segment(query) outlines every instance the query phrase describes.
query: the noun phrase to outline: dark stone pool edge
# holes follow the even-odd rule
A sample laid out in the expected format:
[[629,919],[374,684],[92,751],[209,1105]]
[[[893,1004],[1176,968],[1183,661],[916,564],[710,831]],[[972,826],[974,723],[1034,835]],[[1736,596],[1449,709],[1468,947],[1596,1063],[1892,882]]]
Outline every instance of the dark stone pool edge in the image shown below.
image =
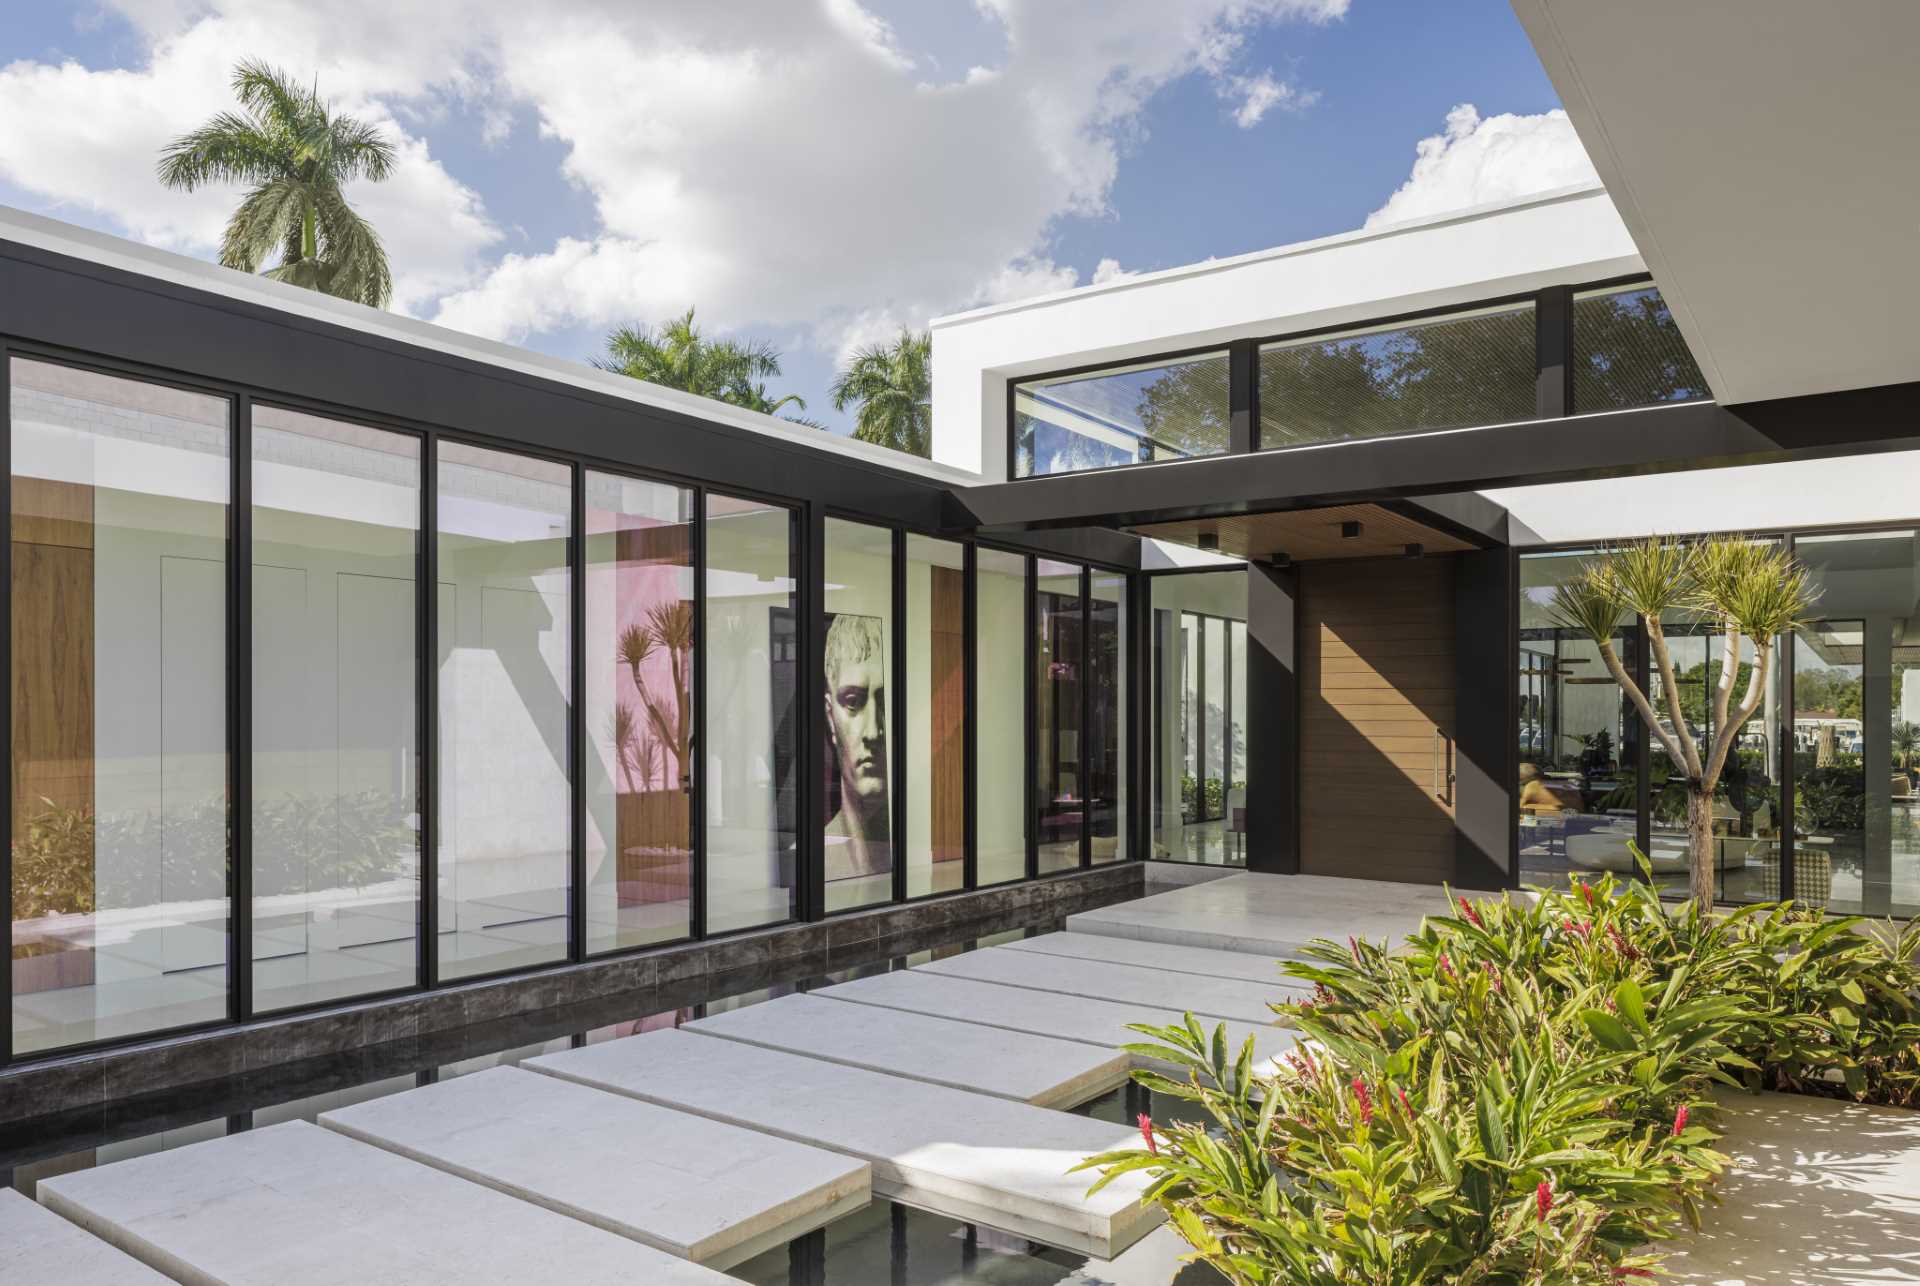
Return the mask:
[[344,1065],[408,1061],[414,1050],[464,1045],[463,1029],[487,1027],[570,1030],[589,1025],[597,1009],[636,1018],[722,995],[1036,924],[1143,895],[1142,864],[1124,862],[1047,878],[840,915],[815,923],[791,924],[700,942],[677,944],[617,957],[553,966],[506,977],[251,1021],[242,1024],[0,1067],[0,1126],[92,1110],[201,1085],[232,1082],[315,1060],[337,1060]]

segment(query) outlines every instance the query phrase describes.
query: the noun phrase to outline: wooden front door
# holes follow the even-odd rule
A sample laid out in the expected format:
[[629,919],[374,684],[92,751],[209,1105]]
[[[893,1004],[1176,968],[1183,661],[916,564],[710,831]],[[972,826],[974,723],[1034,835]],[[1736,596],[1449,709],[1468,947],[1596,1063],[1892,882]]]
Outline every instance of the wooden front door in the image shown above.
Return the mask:
[[1302,564],[1300,571],[1299,624],[1301,869],[1303,873],[1427,883],[1449,880],[1454,868],[1453,748],[1455,700],[1454,564],[1444,557]]

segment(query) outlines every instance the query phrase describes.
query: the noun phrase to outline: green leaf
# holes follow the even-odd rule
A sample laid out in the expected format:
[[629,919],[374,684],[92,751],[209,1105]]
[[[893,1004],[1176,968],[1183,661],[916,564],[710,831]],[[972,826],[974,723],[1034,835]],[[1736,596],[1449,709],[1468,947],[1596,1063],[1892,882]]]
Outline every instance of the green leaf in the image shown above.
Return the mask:
[[1509,1139],[1500,1101],[1490,1083],[1482,1081],[1477,1100],[1477,1117],[1482,1146],[1488,1156],[1497,1161],[1505,1162],[1509,1155]]
[[1624,1025],[1614,1016],[1598,1009],[1589,1009],[1581,1012],[1581,1018],[1596,1039],[1603,1045],[1611,1049],[1624,1052],[1636,1049],[1637,1043]]
[[1620,981],[1614,991],[1613,996],[1620,1015],[1644,1036],[1650,1032],[1645,1010],[1644,998],[1640,988],[1631,978]]
[[1782,965],[1777,979],[1783,983],[1791,979],[1808,961],[1811,955],[1811,950],[1803,950],[1789,957]]

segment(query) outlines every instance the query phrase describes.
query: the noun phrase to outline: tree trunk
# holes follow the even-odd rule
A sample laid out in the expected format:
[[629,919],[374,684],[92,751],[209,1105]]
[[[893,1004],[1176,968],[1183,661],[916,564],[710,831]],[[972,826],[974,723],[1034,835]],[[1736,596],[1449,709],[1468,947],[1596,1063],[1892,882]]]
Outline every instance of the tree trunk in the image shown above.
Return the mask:
[[1713,831],[1713,800],[1711,795],[1696,786],[1689,787],[1688,800],[1689,870],[1689,890],[1691,898],[1705,911],[1711,910],[1715,898],[1716,866],[1715,837]]

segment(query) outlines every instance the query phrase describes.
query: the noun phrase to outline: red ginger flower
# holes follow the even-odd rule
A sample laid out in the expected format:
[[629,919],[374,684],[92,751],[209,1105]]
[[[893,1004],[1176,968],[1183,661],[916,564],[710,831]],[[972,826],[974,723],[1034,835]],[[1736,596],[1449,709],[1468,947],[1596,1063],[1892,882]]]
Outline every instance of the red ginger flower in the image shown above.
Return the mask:
[[1362,1122],[1366,1124],[1371,1124],[1373,1113],[1373,1109],[1370,1097],[1364,1082],[1361,1078],[1355,1077],[1350,1083],[1357,1102]]
[[1616,1267],[1613,1271],[1613,1275],[1616,1279],[1633,1278],[1652,1278],[1656,1275],[1648,1269],[1634,1267]]
[[1396,1092],[1400,1104],[1404,1112],[1411,1118],[1413,1114],[1413,1110],[1411,1106],[1410,1100],[1405,1090],[1401,1088],[1396,1088]]
[[1438,967],[1449,980],[1458,981],[1455,974],[1450,961],[1449,955],[1443,951],[1438,959]]
[[1537,1187],[1536,1192],[1537,1222],[1544,1222],[1553,1205],[1553,1196],[1550,1183],[1543,1180]]
[[1678,1137],[1686,1128],[1689,1116],[1689,1108],[1683,1104],[1677,1110],[1671,1132],[1671,1137]]
[[1349,935],[1348,940],[1352,957],[1356,965],[1361,964],[1361,957],[1359,947],[1356,939],[1353,935]]
[[1484,925],[1479,915],[1470,902],[1461,897],[1458,901],[1459,908],[1465,918],[1478,928],[1484,929]]
[[1615,949],[1621,956],[1630,961],[1636,960],[1641,956],[1639,950],[1626,941],[1614,925],[1610,924],[1606,926],[1607,934]]
[[1592,885],[1582,881],[1579,886],[1587,906],[1591,909],[1594,904],[1594,893]]
[[1492,990],[1498,993],[1503,991],[1503,983],[1499,972],[1490,961],[1482,963]]
[[1137,1123],[1150,1154],[1157,1155],[1157,1144],[1153,1129],[1153,1123],[1150,1115],[1143,1113],[1137,1116]]

